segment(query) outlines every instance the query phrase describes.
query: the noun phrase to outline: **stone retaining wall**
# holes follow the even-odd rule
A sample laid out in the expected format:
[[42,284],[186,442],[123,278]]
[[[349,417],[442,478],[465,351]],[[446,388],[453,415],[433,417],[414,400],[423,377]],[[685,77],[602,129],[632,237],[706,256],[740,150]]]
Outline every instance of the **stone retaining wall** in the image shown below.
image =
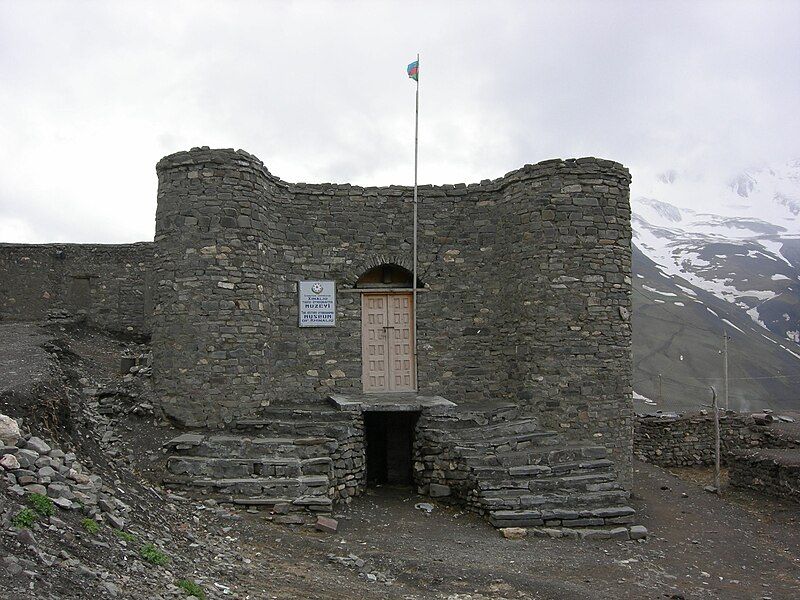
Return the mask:
[[744,451],[735,453],[730,463],[729,476],[731,486],[749,488],[770,495],[794,501],[800,503],[800,450],[759,450],[757,451]]
[[149,283],[153,252],[153,243],[137,243],[114,245],[92,244],[0,244],[0,320],[42,320],[52,316],[85,316],[90,325],[110,331],[145,336],[150,333],[152,307]]
[[[454,445],[448,427],[449,422],[458,422],[462,416],[459,412],[440,414],[426,412],[422,413],[416,425],[413,450],[414,483],[420,494],[433,496],[445,501],[452,501],[476,512],[482,512],[477,497],[477,481],[470,476],[470,470],[462,455]],[[467,414],[462,418],[470,418]]]
[[[712,415],[694,414],[667,417],[653,416],[639,416],[635,417],[634,440],[634,456],[643,461],[665,466],[712,465],[715,459],[715,438],[714,423]],[[796,426],[774,422],[769,425],[758,425],[750,415],[729,412],[720,418],[721,455],[723,462],[728,462],[733,453],[740,450],[760,448],[800,448],[800,435]]]
[[366,474],[366,454],[363,413],[355,412],[351,416],[352,421],[350,425],[337,436],[338,446],[331,454],[332,463],[331,484],[331,497],[336,501],[344,501],[349,502],[352,497],[360,496],[366,488],[367,481]]

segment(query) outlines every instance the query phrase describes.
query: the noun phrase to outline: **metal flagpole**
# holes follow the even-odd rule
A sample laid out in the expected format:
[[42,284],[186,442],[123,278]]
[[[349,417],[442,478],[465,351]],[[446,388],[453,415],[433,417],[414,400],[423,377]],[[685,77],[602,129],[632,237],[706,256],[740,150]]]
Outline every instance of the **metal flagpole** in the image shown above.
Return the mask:
[[413,320],[413,330],[414,376],[414,389],[418,391],[417,336],[417,264],[418,238],[417,225],[418,215],[417,211],[418,199],[418,129],[419,107],[419,54],[417,54],[417,67],[416,88],[415,111],[415,136],[414,159],[414,181],[413,204],[413,269],[412,294],[413,312],[412,316]]

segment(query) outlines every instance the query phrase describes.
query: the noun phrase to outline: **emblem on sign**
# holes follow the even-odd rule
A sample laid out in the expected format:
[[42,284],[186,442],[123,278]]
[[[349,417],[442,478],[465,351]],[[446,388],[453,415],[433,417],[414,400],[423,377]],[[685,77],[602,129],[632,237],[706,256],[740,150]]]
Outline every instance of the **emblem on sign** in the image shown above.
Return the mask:
[[322,284],[318,282],[312,284],[311,289],[314,294],[318,294],[322,293],[323,289],[324,289]]

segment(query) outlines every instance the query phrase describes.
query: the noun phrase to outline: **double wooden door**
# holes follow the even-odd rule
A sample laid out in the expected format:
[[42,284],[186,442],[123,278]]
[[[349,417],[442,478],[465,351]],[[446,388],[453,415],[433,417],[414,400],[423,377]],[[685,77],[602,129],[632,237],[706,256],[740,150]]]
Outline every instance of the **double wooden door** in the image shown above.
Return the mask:
[[365,392],[415,391],[412,293],[362,293],[362,374],[363,388]]

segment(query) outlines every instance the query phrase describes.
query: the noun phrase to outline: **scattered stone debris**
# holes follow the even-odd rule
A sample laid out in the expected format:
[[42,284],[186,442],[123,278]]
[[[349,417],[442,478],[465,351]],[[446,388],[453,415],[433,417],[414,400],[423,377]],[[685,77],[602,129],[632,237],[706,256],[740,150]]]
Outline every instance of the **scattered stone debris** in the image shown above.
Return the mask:
[[329,533],[336,533],[338,526],[338,521],[335,519],[321,515],[316,518],[317,520],[315,526],[316,530]]
[[506,527],[499,530],[501,534],[504,538],[514,540],[521,539],[527,537],[528,533],[527,528],[515,527]]
[[332,563],[359,570],[359,576],[370,582],[381,583],[390,587],[397,579],[386,572],[370,568],[368,562],[354,554],[350,554],[346,556],[337,556],[329,553],[328,558]]

